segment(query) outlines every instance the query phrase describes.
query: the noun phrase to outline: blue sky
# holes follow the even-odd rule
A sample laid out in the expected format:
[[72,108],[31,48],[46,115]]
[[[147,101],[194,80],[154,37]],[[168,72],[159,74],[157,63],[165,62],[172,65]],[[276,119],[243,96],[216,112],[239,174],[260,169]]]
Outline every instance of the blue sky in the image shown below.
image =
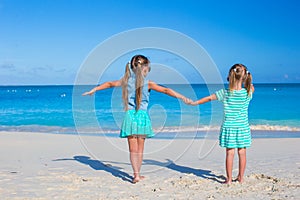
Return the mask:
[[[203,1],[175,0],[133,1],[113,0],[109,1],[87,0],[0,0],[0,85],[59,84],[73,84],[78,70],[83,61],[96,46],[113,35],[132,29],[146,27],[158,27],[171,29],[182,33],[192,38],[205,48],[218,67],[222,76],[226,78],[229,67],[235,63],[240,62],[248,66],[254,77],[254,82],[261,83],[287,83],[300,82],[300,11],[300,2],[295,0],[285,1],[281,0],[277,1]],[[151,55],[151,61],[160,62],[159,55]],[[121,74],[110,74],[108,78],[119,78]],[[164,58],[167,66],[176,63],[168,63],[168,58]]]

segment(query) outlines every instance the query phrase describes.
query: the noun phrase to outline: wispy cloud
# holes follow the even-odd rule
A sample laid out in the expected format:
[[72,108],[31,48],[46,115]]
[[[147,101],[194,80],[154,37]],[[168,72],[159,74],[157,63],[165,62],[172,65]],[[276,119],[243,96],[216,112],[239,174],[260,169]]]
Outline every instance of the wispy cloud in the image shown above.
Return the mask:
[[0,69],[3,70],[15,71],[16,70],[16,66],[13,64],[0,64]]
[[47,66],[35,67],[30,68],[30,72],[33,73],[49,73],[47,72],[56,73],[63,73],[67,71],[67,69],[66,68],[62,68],[54,67],[49,65],[45,65]]
[[4,61],[0,62],[0,75],[1,73],[0,81],[0,85],[31,84],[67,84],[68,82],[72,83],[74,78],[75,77],[70,77],[70,70],[66,67],[55,67],[48,64],[40,66],[32,66],[21,64],[16,64],[10,61],[11,62]]
[[55,72],[60,73],[66,72],[67,69],[63,68],[64,69],[60,69],[54,70]]

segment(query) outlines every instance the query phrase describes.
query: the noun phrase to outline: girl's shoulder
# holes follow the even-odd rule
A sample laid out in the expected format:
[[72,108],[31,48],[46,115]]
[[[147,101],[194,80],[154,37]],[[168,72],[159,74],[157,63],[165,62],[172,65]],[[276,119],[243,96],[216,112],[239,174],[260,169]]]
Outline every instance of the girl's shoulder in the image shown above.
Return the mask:
[[240,90],[231,90],[228,88],[225,88],[218,90],[215,94],[218,100],[224,100],[222,99],[232,98],[248,96],[247,91],[245,88],[243,88]]
[[246,89],[244,88],[243,88],[239,90],[231,90],[228,88],[226,89],[224,89],[224,95],[228,97],[243,96],[248,96],[248,93]]
[[239,90],[231,90],[228,88],[224,89],[226,91],[224,92],[231,93],[245,93],[246,92],[247,94],[247,89],[245,88],[243,88]]

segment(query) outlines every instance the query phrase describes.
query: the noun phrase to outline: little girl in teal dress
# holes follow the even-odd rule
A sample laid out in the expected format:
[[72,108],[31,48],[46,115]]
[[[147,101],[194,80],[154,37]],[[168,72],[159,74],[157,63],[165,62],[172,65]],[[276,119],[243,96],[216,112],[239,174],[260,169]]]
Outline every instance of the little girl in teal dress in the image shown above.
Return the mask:
[[84,95],[93,95],[96,91],[114,87],[122,87],[122,95],[125,111],[125,116],[121,127],[120,136],[122,139],[127,137],[130,155],[130,160],[133,170],[133,183],[137,183],[144,178],[140,173],[143,157],[145,139],[153,137],[155,135],[152,129],[151,122],[147,111],[149,100],[150,91],[154,90],[182,100],[186,103],[190,103],[191,101],[182,95],[169,88],[158,85],[154,82],[147,79],[147,75],[150,71],[150,62],[148,58],[142,55],[135,55],[126,65],[125,73],[122,79],[114,81],[109,81],[102,84],[83,94]]
[[245,66],[241,64],[235,64],[230,68],[228,77],[229,85],[229,89],[222,89],[211,95],[203,98],[190,104],[195,105],[202,104],[214,100],[218,100],[223,103],[224,111],[223,121],[222,125],[220,129],[219,141],[219,145],[226,148],[226,170],[227,178],[225,183],[230,184],[232,181],[232,170],[234,154],[236,147],[238,149],[239,161],[239,173],[237,179],[242,184],[246,163],[246,148],[251,146],[251,136],[250,127],[248,121],[248,107],[254,91],[254,88],[252,84],[252,76]]
[[136,76],[134,72],[132,70],[130,66],[129,65],[130,74],[128,79],[127,88],[127,94],[128,92],[127,99],[128,103],[127,104],[127,110],[121,127],[120,136],[122,138],[126,138],[129,136],[139,136],[149,138],[153,137],[154,135],[152,128],[151,122],[149,116],[147,112],[148,105],[150,92],[148,84],[149,80],[144,77],[142,89],[142,93],[140,105],[138,110],[135,109],[137,108],[136,101],[136,92],[135,94],[136,88],[135,86],[136,82]]

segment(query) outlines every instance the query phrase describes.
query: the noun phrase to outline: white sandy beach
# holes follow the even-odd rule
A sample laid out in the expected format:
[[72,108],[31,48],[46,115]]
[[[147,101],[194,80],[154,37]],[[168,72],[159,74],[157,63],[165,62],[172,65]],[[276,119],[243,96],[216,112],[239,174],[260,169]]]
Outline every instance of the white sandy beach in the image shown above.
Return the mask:
[[[243,199],[300,199],[300,181],[299,177],[300,165],[300,138],[280,139],[255,139],[251,148],[248,149],[245,183],[241,184],[236,182],[229,186],[221,184],[224,179],[225,172],[224,163],[225,154],[224,149],[219,147],[215,140],[186,140],[182,139],[170,140],[147,139],[142,170],[147,179],[135,184],[130,183],[132,172],[128,156],[126,139],[88,136],[80,137],[76,135],[61,135],[37,133],[0,132],[0,199]],[[233,174],[237,175],[237,155],[236,157]]]

